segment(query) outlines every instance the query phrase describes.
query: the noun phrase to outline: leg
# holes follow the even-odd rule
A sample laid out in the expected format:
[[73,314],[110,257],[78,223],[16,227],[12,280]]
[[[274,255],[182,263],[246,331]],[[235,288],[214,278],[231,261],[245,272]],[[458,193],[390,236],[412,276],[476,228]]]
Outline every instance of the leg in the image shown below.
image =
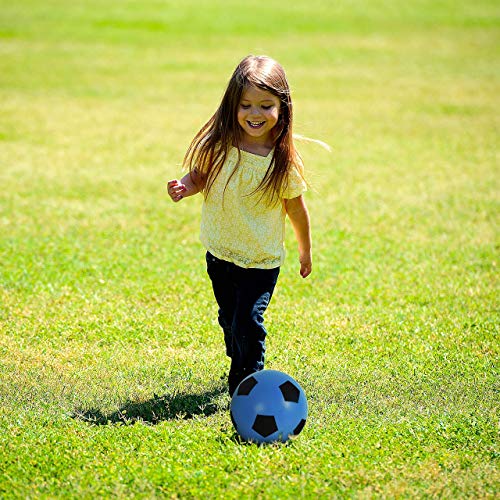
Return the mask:
[[212,282],[213,292],[219,307],[218,316],[218,321],[223,330],[226,349],[226,354],[232,358],[233,347],[232,346],[233,342],[232,327],[234,313],[236,305],[236,290],[233,283],[234,265],[216,258],[207,251],[206,257],[208,274]]
[[266,330],[264,326],[264,314],[272,297],[279,273],[279,268],[269,270],[237,268],[235,272],[237,286],[236,305],[232,323],[233,343],[233,353],[229,381],[229,387],[231,395],[241,380],[248,375],[264,368]]

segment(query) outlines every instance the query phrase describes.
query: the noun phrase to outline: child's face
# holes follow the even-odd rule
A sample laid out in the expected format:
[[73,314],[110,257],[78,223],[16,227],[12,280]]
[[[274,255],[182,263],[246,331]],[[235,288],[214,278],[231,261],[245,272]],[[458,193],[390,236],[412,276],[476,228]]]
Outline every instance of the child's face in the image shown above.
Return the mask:
[[280,101],[278,97],[268,91],[252,86],[244,88],[238,108],[238,122],[244,133],[244,140],[266,144],[267,143],[272,143],[271,131],[278,121],[280,109]]

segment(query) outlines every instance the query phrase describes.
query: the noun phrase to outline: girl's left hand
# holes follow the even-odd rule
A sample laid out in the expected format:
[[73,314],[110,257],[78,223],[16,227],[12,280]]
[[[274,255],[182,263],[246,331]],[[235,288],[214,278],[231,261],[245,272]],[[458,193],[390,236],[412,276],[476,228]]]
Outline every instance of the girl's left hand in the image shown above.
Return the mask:
[[304,278],[305,278],[311,274],[312,270],[312,259],[310,255],[306,255],[308,256],[301,256],[299,260],[300,260],[300,266],[301,264],[300,273],[303,279]]

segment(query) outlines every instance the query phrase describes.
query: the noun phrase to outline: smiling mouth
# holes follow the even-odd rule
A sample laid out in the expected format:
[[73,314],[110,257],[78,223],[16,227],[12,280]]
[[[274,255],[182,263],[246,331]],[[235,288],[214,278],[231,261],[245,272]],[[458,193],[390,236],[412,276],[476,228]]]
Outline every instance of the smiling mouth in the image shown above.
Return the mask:
[[246,121],[251,128],[256,129],[260,128],[261,127],[265,124],[265,121],[259,122]]

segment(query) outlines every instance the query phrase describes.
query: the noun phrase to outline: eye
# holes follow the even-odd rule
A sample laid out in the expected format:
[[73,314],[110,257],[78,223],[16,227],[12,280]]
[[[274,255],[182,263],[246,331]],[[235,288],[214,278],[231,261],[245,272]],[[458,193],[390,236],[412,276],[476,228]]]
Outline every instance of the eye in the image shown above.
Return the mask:
[[250,105],[246,104],[240,104],[241,108],[244,109],[249,109],[250,107]]
[[270,110],[273,106],[274,105],[262,105],[262,109],[266,110]]

